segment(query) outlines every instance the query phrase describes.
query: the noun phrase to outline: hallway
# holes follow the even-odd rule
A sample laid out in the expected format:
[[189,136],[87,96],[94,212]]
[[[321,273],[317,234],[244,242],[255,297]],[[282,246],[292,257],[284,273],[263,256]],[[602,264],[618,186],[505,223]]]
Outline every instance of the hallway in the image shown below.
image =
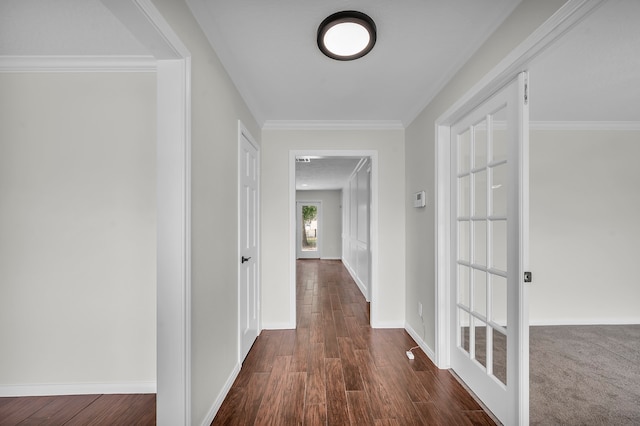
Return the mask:
[[317,425],[494,425],[491,419],[448,371],[437,369],[419,348],[414,350],[415,360],[409,361],[404,353],[416,344],[405,331],[400,329],[372,329],[369,325],[369,307],[360,291],[341,262],[325,260],[297,260],[297,330],[264,330],[253,345],[234,384],[213,421],[212,425]]

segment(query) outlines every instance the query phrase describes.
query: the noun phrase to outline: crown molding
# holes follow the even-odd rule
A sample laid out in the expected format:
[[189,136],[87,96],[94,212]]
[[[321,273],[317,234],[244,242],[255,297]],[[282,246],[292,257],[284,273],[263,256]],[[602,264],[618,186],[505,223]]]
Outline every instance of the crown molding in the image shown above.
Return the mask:
[[400,120],[306,120],[266,120],[262,128],[264,130],[404,130],[405,128]]
[[640,131],[640,121],[530,121],[530,130],[562,130],[585,131]]
[[0,56],[0,72],[155,72],[157,67],[157,62],[155,58],[151,56]]

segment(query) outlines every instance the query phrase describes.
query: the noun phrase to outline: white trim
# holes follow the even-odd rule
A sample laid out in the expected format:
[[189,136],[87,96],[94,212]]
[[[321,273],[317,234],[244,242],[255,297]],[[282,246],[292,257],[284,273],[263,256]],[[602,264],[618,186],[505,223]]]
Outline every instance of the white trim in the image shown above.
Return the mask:
[[604,319],[600,318],[588,319],[590,318],[579,319],[575,319],[559,318],[561,319],[543,320],[531,320],[529,324],[531,326],[561,326],[584,325],[640,325],[640,318],[608,318]]
[[534,121],[530,123],[530,130],[557,130],[561,131],[565,130],[572,131],[636,131],[640,130],[640,121]]
[[174,425],[191,424],[185,420],[190,414],[188,398],[190,390],[190,311],[191,307],[190,292],[190,167],[189,106],[186,102],[189,93],[188,80],[190,69],[188,60],[159,61],[158,72],[158,166],[157,218],[158,222],[157,289],[158,317],[157,348],[157,378],[158,382],[157,411],[158,424]]
[[233,384],[240,372],[241,368],[241,364],[239,362],[234,368],[231,373],[215,400],[215,401],[207,413],[205,417],[201,423],[202,426],[209,426],[213,421],[217,413],[225,399]]
[[262,325],[262,329],[265,330],[285,330],[296,329],[296,327],[294,323],[293,327],[290,322],[271,322],[269,323],[263,323]]
[[343,264],[345,265],[347,270],[361,292],[367,302],[370,302],[369,297],[367,293],[367,289],[365,285],[363,284],[361,279],[357,275],[354,270],[349,263],[345,260],[343,260]]
[[436,140],[436,197],[438,204],[436,216],[436,358],[438,367],[447,369],[450,363],[448,345],[444,343],[448,337],[444,336],[449,328],[449,322],[447,284],[449,280],[448,265],[449,250],[444,249],[448,247],[449,188],[448,184],[449,174],[449,127],[503,86],[522,70],[526,69],[531,60],[551,46],[571,28],[604,2],[604,0],[570,0],[535,31],[437,119],[435,124]]
[[436,206],[435,223],[436,234],[435,249],[436,256],[435,263],[436,286],[435,291],[436,326],[435,331],[435,365],[442,369],[450,369],[450,333],[448,332],[450,315],[450,293],[447,289],[447,285],[450,281],[450,240],[449,236],[450,228],[450,207],[451,203],[450,190],[450,153],[449,144],[451,131],[449,126],[439,126],[436,122],[435,149],[436,162],[434,170],[436,186],[435,191]]
[[289,290],[289,322],[286,326],[276,323],[272,324],[273,329],[295,329],[297,324],[296,282],[297,241],[297,204],[296,189],[295,185],[296,177],[295,165],[296,161],[296,155],[295,151],[289,151],[289,222],[290,232],[289,255],[289,279],[290,283]]
[[402,321],[376,321],[375,326],[372,321],[371,328],[384,329],[404,329],[405,323]]
[[[519,329],[516,336],[517,340],[517,352],[520,356],[520,366],[517,376],[517,400],[518,414],[514,418],[519,424],[527,425],[530,417],[530,380],[529,375],[530,369],[529,352],[529,296],[530,284],[524,284],[524,277],[525,271],[530,271],[530,252],[529,225],[530,221],[529,194],[530,185],[529,180],[529,111],[528,92],[529,76],[527,72],[519,73],[519,81],[517,98],[525,101],[520,101],[516,104],[520,110],[518,117],[519,122],[517,127],[521,133],[517,138],[522,141],[519,147],[519,151],[517,159],[518,163],[518,210],[519,214],[517,227],[519,231],[518,242],[516,247],[520,247],[519,259],[518,284],[517,289],[519,306],[517,315],[517,322]],[[511,378],[516,375],[511,373]]]
[[157,68],[157,60],[151,56],[0,56],[0,72],[116,72],[155,72]]
[[[150,0],[134,0],[138,11],[146,18],[133,23],[124,17],[119,17],[134,34],[150,34],[146,25],[150,25],[166,44],[163,48],[149,47],[161,57],[157,64],[157,201],[158,243],[157,268],[157,377],[156,416],[158,426],[175,426],[191,424],[191,253],[191,54]],[[168,49],[180,58],[165,60],[164,53]]]
[[373,328],[403,328],[405,323],[381,323],[376,320],[379,316],[377,303],[378,299],[378,196],[379,189],[378,180],[378,150],[289,150],[289,216],[290,230],[289,257],[290,261],[289,270],[289,279],[290,321],[289,326],[284,328],[296,328],[296,199],[295,176],[295,162],[296,156],[349,157],[369,157],[371,161],[371,201],[370,223],[371,273],[370,279],[371,291],[371,308],[370,323]]
[[54,384],[31,384],[9,385],[0,385],[0,397],[48,396],[59,395],[77,395],[112,394],[151,394],[156,393],[156,381],[149,381],[147,382],[109,383],[76,383]]
[[342,258],[340,257],[322,257],[319,259],[324,260],[340,260],[341,262]]
[[264,130],[400,130],[405,128],[400,120],[305,120],[266,120],[262,128]]
[[404,328],[418,345],[420,348],[435,365],[435,353],[419,335],[411,326],[407,321]]

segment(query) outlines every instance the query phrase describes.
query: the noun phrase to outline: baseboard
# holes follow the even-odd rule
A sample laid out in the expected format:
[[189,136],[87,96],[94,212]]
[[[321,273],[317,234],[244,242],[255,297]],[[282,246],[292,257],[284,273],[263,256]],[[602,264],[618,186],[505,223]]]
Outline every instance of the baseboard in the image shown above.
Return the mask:
[[529,325],[532,326],[552,326],[575,325],[640,325],[640,318],[631,318],[619,319],[611,318],[609,319],[581,319],[577,320],[573,319],[564,319],[542,320],[530,320]]
[[384,329],[403,329],[404,327],[404,323],[400,321],[376,321],[371,323],[371,327],[373,328]]
[[435,353],[411,326],[409,323],[405,323],[405,329],[408,333],[416,342],[420,348],[435,365]]
[[264,330],[283,330],[294,329],[297,327],[289,322],[285,322],[281,323],[274,322],[272,323],[263,323],[261,329]]
[[46,396],[67,395],[115,394],[147,394],[156,393],[156,381],[151,382],[111,383],[81,383],[59,384],[28,384],[6,385],[0,385],[0,397]]
[[321,257],[321,260],[341,260],[341,257]]
[[367,292],[367,290],[365,286],[360,282],[362,281],[354,277],[354,280],[356,284],[360,290],[362,294],[367,302],[370,302]]
[[241,368],[241,364],[239,362],[234,368],[217,397],[214,403],[201,423],[202,426],[206,426],[210,425],[213,421],[224,400],[229,392],[233,384],[239,373]]
[[[367,293],[367,288],[363,285],[361,281],[351,266],[343,259],[342,258],[342,262],[345,267],[365,298],[366,302],[370,302],[369,297]],[[394,327],[385,327],[388,328],[396,328]]]

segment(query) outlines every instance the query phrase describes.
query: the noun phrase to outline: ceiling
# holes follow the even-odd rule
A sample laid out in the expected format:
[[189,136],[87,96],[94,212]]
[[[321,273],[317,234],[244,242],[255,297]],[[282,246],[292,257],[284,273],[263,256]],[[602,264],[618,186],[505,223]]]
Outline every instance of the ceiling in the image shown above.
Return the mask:
[[[231,1],[225,0],[187,0],[206,35],[259,122],[288,121],[386,120],[408,125],[452,76],[516,6],[521,0],[407,0],[399,1],[377,0],[279,0],[276,8],[273,2],[258,0]],[[319,24],[332,13],[349,9],[364,12],[376,22],[378,37],[373,51],[359,60],[345,62],[328,59],[317,48],[316,37]]]
[[[407,126],[517,4],[519,0],[405,0],[398,2],[383,0],[280,0],[276,3],[262,0],[186,0],[231,77],[261,125],[296,121],[331,122],[383,122]],[[555,45],[530,64],[531,94],[531,119],[535,122],[584,121],[640,123],[640,0],[616,0],[606,2]],[[126,0],[0,0],[0,56],[159,56],[145,47],[153,44],[140,33],[129,32],[134,1]],[[332,12],[354,9],[367,13],[377,22],[378,40],[373,52],[359,60],[348,62],[334,61],[322,55],[315,44],[318,24]],[[324,159],[301,175],[310,187],[332,187],[345,176],[348,161]],[[312,183],[312,175],[330,177],[332,181]]]
[[150,53],[127,28],[122,22],[118,19],[98,0],[0,0],[0,56],[80,56],[89,55],[93,56],[124,55],[145,56]]
[[360,161],[360,158],[350,157],[306,157],[310,162],[296,162],[296,190],[335,190],[342,189]]

